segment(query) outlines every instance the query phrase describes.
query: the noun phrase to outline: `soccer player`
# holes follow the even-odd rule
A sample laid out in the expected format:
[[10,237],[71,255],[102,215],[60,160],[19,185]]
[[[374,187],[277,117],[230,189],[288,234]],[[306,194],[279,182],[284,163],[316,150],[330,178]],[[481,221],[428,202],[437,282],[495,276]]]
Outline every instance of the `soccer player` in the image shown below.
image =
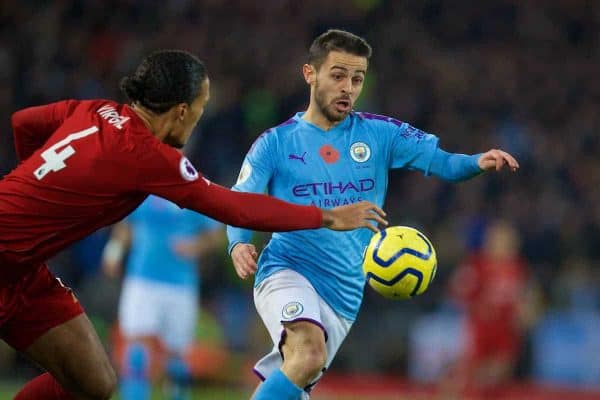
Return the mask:
[[225,223],[256,229],[281,231],[325,226],[336,231],[366,226],[377,231],[373,223],[383,221],[383,211],[369,202],[331,210],[289,204],[267,196],[236,193],[206,180],[177,149],[184,145],[202,114],[209,97],[209,80],[203,63],[187,52],[166,50],[153,53],[143,60],[133,75],[122,79],[121,86],[131,101],[131,106],[107,100],[66,101],[20,110],[12,115],[12,124],[17,154],[21,163],[0,182],[0,338],[48,371],[27,384],[17,395],[15,399],[109,399],[115,387],[116,377],[98,337],[75,296],[48,271],[45,261],[62,249],[100,228],[117,222],[136,208],[151,193]]
[[476,398],[501,398],[501,390],[513,377],[526,328],[531,324],[534,302],[527,289],[528,281],[527,265],[520,253],[520,240],[517,229],[506,220],[495,220],[486,227],[482,249],[468,255],[465,261],[455,271],[449,283],[450,294],[459,305],[463,307],[466,336],[463,353],[441,388],[449,391],[442,394],[449,397],[466,397],[470,394]]
[[[166,375],[168,379],[167,394],[171,400],[182,400],[188,398],[187,387],[191,377],[184,360],[185,352],[193,343],[197,319],[199,299],[199,280],[198,265],[200,258],[215,250],[224,240],[222,225],[207,217],[189,210],[182,209],[173,203],[156,196],[149,196],[144,203],[124,220],[115,226],[103,253],[103,268],[108,277],[117,277],[121,273],[125,252],[129,250],[119,308],[119,325],[126,341],[126,348],[120,364],[120,398],[131,400],[146,400],[150,398],[152,380]],[[157,338],[161,342],[158,350],[154,344]]]
[[[245,158],[234,190],[262,193],[266,190],[272,195],[295,203],[329,207],[367,200],[383,205],[388,182],[388,171],[393,168],[413,169],[449,181],[463,181],[491,169],[499,170],[507,164],[513,171],[518,168],[517,160],[500,149],[474,155],[452,154],[438,148],[438,138],[390,117],[353,111],[353,105],[361,93],[372,49],[365,40],[349,32],[338,30],[329,30],[315,39],[310,48],[308,62],[302,68],[304,79],[310,87],[310,101],[306,112],[300,112],[279,126],[268,130],[257,139]],[[362,299],[365,280],[361,271],[362,253],[372,234],[365,229],[339,234],[320,230],[274,233],[256,265],[256,248],[249,242],[252,232],[228,226],[229,249],[237,274],[243,279],[256,272],[254,291],[255,305],[274,343],[273,350],[256,364],[255,371],[264,382],[257,389],[254,399],[292,400],[306,397],[321,375],[329,365],[356,318]]]

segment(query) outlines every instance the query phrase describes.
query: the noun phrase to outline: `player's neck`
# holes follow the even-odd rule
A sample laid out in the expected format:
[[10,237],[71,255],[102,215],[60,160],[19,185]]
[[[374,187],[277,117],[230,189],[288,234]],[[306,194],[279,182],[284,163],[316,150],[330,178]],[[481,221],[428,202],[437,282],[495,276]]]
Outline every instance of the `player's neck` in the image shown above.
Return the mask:
[[162,128],[164,124],[157,116],[147,110],[143,107],[132,104],[131,107],[151,133],[155,136],[162,142],[167,135],[169,133]]
[[337,121],[333,122],[326,118],[321,111],[316,108],[318,107],[313,106],[311,103],[305,113],[302,117],[306,121],[320,128],[325,131],[329,131],[343,121]]

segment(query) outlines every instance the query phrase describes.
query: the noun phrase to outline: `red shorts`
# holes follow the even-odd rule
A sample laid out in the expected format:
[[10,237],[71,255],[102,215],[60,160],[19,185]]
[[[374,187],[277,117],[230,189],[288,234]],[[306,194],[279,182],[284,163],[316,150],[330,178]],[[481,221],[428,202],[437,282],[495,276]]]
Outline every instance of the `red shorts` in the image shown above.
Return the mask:
[[[47,264],[40,264],[14,283],[0,282],[0,338],[19,351],[24,351],[37,339],[49,330],[85,312],[70,288],[64,286],[48,269]],[[14,268],[25,268],[22,265]]]

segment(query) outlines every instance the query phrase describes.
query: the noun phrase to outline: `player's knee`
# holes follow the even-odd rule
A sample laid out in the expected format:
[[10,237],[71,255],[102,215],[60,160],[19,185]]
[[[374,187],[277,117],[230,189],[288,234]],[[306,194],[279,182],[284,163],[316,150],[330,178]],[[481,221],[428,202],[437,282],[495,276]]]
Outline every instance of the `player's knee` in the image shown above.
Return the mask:
[[323,369],[325,365],[326,355],[312,352],[306,353],[300,351],[294,353],[293,357],[287,358],[284,361],[283,369],[290,374],[290,377],[294,382],[300,386],[304,386],[308,384],[318,376],[318,375]]
[[325,366],[327,357],[326,351],[324,347],[317,346],[317,347],[308,348],[297,357],[297,361],[299,361],[305,379],[308,381],[312,380],[315,377],[322,371]]
[[322,330],[318,327],[313,325],[307,329],[300,335],[294,335],[294,343],[284,347],[284,361],[294,370],[297,377],[302,380],[309,381],[319,374],[325,366],[327,358],[327,351],[324,336]]

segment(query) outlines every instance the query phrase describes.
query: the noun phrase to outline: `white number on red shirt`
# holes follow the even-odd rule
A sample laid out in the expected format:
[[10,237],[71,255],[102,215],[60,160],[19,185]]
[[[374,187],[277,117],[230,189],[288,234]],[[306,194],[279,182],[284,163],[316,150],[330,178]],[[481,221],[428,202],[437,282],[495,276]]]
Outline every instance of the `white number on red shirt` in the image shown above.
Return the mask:
[[[38,168],[34,172],[34,176],[39,180],[43,179],[49,172],[56,172],[66,167],[65,160],[75,154],[75,149],[70,144],[72,141],[77,140],[95,133],[99,130],[95,125],[89,128],[69,135],[67,137],[53,145],[41,153],[41,157],[46,161]],[[56,151],[61,148],[63,150]]]

